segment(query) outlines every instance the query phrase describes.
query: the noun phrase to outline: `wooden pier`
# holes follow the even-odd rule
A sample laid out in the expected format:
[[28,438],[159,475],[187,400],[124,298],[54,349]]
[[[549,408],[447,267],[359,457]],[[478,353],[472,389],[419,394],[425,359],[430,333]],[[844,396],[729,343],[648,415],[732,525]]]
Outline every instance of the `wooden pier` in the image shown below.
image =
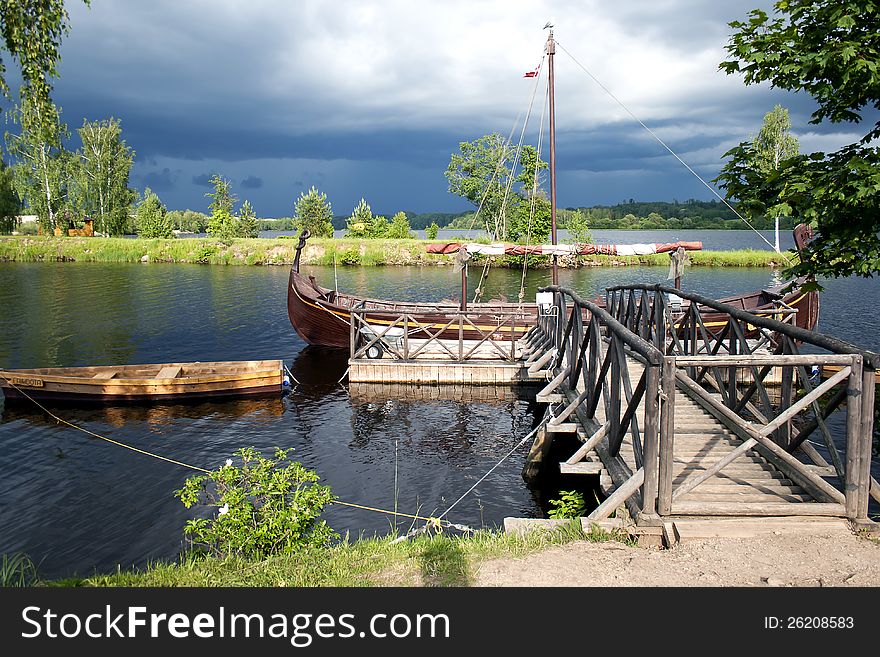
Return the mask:
[[[593,476],[605,498],[585,521],[608,523],[624,509],[638,533],[672,544],[674,535],[757,531],[766,525],[823,527],[844,521],[875,530],[867,515],[870,497],[880,502],[880,487],[870,472],[875,385],[880,356],[841,341],[795,326],[793,309],[781,305],[774,317],[760,316],[703,297],[662,286],[633,286],[608,289],[604,307],[582,299],[570,290],[554,286],[542,290],[551,294],[523,335],[524,314],[496,315],[489,324],[484,313],[478,321],[467,310],[451,311],[441,324],[408,311],[377,324],[368,310],[352,309],[349,373],[351,387],[370,399],[396,392],[421,399],[474,397],[465,390],[482,386],[481,399],[490,399],[528,382],[540,387],[536,400],[549,406],[522,471],[527,480],[549,466],[562,474]],[[576,437],[574,452],[562,462],[548,464],[549,446],[560,432]],[[845,417],[845,427],[828,419],[834,412]],[[674,309],[667,300],[672,293],[684,301]]]
[[[549,418],[538,434],[524,468],[524,477],[534,476],[542,467],[557,467],[564,474],[598,475],[606,498],[587,518],[602,522],[624,506],[637,527],[670,540],[674,524],[696,516],[707,521],[738,518],[741,532],[744,518],[765,519],[844,518],[865,528],[874,526],[868,519],[869,496],[880,502],[880,487],[870,474],[875,382],[880,356],[829,337],[664,286],[635,286],[609,289],[604,309],[566,289],[552,286],[553,304],[542,313],[536,329],[525,338],[527,374],[546,383],[536,398],[549,406]],[[548,447],[558,432],[577,436],[581,445],[565,462],[547,465]],[[826,419],[845,402],[846,435],[835,437]],[[690,302],[685,312],[674,314],[666,301],[671,292]],[[700,314],[724,312],[728,320],[710,331]],[[823,369],[836,372],[823,382],[816,374]]]

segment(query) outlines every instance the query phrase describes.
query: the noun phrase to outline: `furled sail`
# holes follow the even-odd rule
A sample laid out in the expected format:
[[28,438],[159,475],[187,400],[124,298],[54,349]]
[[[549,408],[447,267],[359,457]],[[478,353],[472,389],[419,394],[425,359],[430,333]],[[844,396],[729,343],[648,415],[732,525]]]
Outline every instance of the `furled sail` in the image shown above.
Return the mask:
[[452,254],[465,247],[469,254],[499,255],[609,255],[626,256],[673,252],[681,248],[687,250],[702,250],[702,241],[681,241],[672,243],[618,244],[569,244],[547,245],[528,245],[497,243],[490,244],[449,242],[427,244],[426,253],[443,254]]

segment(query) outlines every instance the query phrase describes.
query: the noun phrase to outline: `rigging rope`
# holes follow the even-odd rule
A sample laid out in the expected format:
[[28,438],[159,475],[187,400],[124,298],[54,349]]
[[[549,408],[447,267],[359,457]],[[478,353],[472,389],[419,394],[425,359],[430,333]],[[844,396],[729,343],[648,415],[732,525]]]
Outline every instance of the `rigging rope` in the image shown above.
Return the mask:
[[[522,151],[525,134],[532,111],[539,86],[540,74],[536,76],[519,139],[505,188],[505,192],[502,200],[500,216],[505,218],[502,224],[502,235],[506,235],[506,209],[509,196],[515,177],[516,170]],[[490,268],[491,258],[487,258],[474,294],[474,303],[482,296],[482,286]],[[512,135],[516,128],[515,124],[508,139],[507,145],[509,146]],[[496,225],[495,238],[498,239],[498,217],[496,217]],[[539,67],[539,71],[543,69],[543,56]],[[521,111],[517,118],[517,122],[522,115]],[[499,167],[503,160],[499,159]],[[490,186],[487,186],[487,195]]]
[[[709,190],[714,195],[766,243],[775,250],[774,245],[765,237],[722,196],[690,166],[677,154],[652,130],[638,117],[579,61],[557,40],[556,45],[571,58],[574,63],[578,66],[607,94],[640,125],[667,151],[677,160]],[[782,257],[789,264],[793,264],[784,253],[780,253]]]
[[[527,228],[526,244],[531,245],[531,232],[532,222],[535,214],[537,198],[540,155],[542,151],[544,122],[547,108],[547,101],[549,97],[549,85],[548,85],[542,109],[541,121],[539,127],[532,195],[530,201],[530,210]],[[525,280],[528,264],[528,254],[524,254],[523,259],[523,269],[521,279],[521,285],[518,296],[519,303],[522,304],[525,294]]]

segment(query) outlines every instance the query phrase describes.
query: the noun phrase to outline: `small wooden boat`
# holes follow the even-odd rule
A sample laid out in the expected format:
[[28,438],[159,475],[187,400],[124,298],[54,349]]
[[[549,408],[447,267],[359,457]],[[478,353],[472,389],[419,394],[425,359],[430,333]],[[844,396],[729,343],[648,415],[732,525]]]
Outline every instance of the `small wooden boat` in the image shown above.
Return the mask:
[[72,367],[0,370],[0,386],[7,400],[22,399],[117,402],[181,400],[193,398],[245,396],[281,394],[284,383],[284,368],[282,360],[261,360],[127,365],[117,366]]
[[[841,370],[843,366],[839,365],[835,365],[823,364],[821,367],[821,376],[824,380],[836,374]],[[880,387],[880,370],[875,372],[875,376],[876,384]]]

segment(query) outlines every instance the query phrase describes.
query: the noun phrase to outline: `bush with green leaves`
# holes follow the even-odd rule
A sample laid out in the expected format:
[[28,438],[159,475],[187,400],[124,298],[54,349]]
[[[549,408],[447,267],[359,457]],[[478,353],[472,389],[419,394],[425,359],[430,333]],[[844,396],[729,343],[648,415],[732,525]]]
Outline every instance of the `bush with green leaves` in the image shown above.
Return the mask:
[[242,205],[239,212],[238,227],[237,231],[238,237],[247,238],[254,238],[258,237],[259,232],[257,220],[255,213],[249,201],[245,200]]
[[409,220],[404,212],[397,212],[392,218],[391,222],[386,231],[386,236],[391,239],[408,239],[412,237],[410,230],[411,228]]
[[433,240],[436,239],[439,231],[439,227],[436,222],[432,221],[425,229],[427,239]]
[[261,559],[273,555],[293,553],[305,548],[326,546],[336,535],[324,520],[318,519],[324,507],[334,500],[330,487],[318,484],[319,476],[298,462],[289,460],[288,451],[276,447],[273,458],[264,458],[252,446],[237,451],[242,464],[235,466],[230,458],[224,466],[207,474],[190,477],[176,494],[187,508],[200,504],[218,507],[211,517],[191,519],[186,525],[185,532],[193,552],[219,557],[232,556]]
[[572,241],[577,244],[585,244],[592,243],[592,235],[589,226],[589,217],[580,210],[576,210],[568,214],[565,226]]
[[151,238],[173,238],[173,224],[158,196],[147,187],[144,192],[144,197],[137,207],[135,220],[138,237]]
[[568,519],[581,517],[586,510],[586,504],[582,493],[575,491],[560,491],[560,497],[549,501],[552,508],[548,514],[550,518],[559,519]]
[[326,194],[319,192],[313,185],[307,193],[301,193],[295,204],[295,215],[294,222],[300,230],[307,229],[315,237],[325,237],[332,238],[334,230],[332,223],[332,206],[327,200]]

